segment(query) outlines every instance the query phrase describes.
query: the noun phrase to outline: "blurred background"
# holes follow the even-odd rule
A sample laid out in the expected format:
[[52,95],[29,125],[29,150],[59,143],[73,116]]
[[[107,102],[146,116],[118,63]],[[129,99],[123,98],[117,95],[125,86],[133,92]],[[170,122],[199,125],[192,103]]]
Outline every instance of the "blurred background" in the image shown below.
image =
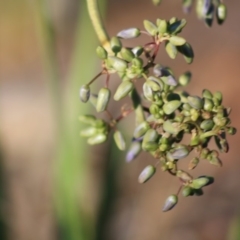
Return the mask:
[[[152,180],[142,186],[137,183],[137,178],[142,169],[153,160],[143,152],[137,160],[129,164],[125,163],[125,156],[117,150],[110,139],[106,144],[89,148],[84,139],[79,138],[79,132],[83,127],[78,120],[78,115],[95,112],[91,105],[80,103],[78,95],[79,87],[97,74],[100,68],[100,62],[94,54],[98,41],[90,23],[84,0],[0,0],[0,161],[0,239],[21,240],[131,240],[236,240],[240,239],[240,187],[239,134],[229,138],[230,150],[228,154],[222,154],[223,168],[218,168],[203,162],[193,173],[195,177],[202,174],[215,176],[215,183],[206,189],[203,197],[181,198],[179,204],[170,212],[162,213],[161,209],[166,197],[177,191],[177,180],[165,173],[159,172]],[[193,94],[200,95],[203,88],[222,92],[224,97],[224,105],[232,108],[232,125],[240,129],[239,92],[240,58],[239,1],[226,1],[228,8],[228,17],[223,26],[218,26],[215,22],[210,30],[198,20],[194,11],[186,17],[181,10],[181,1],[165,0],[160,7],[154,7],[150,0],[109,0],[100,2],[106,26],[110,36],[125,28],[142,26],[143,19],[170,18],[174,16],[187,19],[188,23],[182,34],[194,48],[195,59],[192,65],[187,65],[179,55],[173,62],[163,50],[157,58],[162,64],[171,67],[177,76],[188,70],[192,71],[193,77],[188,89]],[[121,127],[126,129],[126,137],[130,143],[133,119],[130,117],[121,123]],[[113,103],[109,110],[115,115],[120,114]],[[187,164],[188,160],[183,160],[183,167]],[[110,85],[115,89],[114,82],[117,78]],[[132,41],[133,46],[138,42]]]

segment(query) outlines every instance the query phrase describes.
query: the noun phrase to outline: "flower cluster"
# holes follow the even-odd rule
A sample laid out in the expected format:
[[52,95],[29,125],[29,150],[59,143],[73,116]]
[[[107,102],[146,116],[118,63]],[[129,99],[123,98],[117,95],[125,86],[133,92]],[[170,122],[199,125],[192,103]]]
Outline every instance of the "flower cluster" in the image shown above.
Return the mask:
[[[191,73],[187,72],[176,78],[171,69],[155,62],[160,46],[164,44],[169,57],[174,59],[178,53],[182,54],[187,63],[192,63],[194,56],[191,46],[185,39],[179,36],[186,23],[185,19],[172,18],[168,21],[159,19],[154,23],[147,20],[144,21],[144,31],[137,28],[126,29],[120,32],[110,40],[111,53],[101,46],[97,47],[97,55],[102,61],[102,71],[87,84],[80,88],[80,98],[84,103],[90,99],[98,112],[106,112],[110,118],[109,122],[96,118],[91,115],[80,116],[80,121],[90,126],[81,132],[82,137],[88,137],[88,143],[92,145],[101,143],[107,140],[109,132],[113,130],[116,144],[120,150],[125,150],[126,146],[123,134],[116,128],[119,121],[135,110],[136,114],[137,125],[133,132],[133,138],[126,155],[126,161],[130,162],[138,156],[141,151],[146,151],[156,159],[156,164],[146,166],[140,174],[138,179],[139,183],[146,183],[156,172],[157,168],[169,173],[179,179],[180,185],[178,193],[168,197],[162,211],[167,211],[173,208],[178,201],[179,191],[184,196],[200,195],[204,194],[202,188],[212,183],[214,178],[207,176],[193,177],[187,172],[178,168],[178,162],[185,158],[191,153],[195,153],[194,157],[190,160],[188,170],[196,168],[200,161],[205,160],[214,165],[221,166],[222,162],[219,157],[219,152],[228,152],[229,146],[226,138],[226,134],[234,135],[237,131],[232,125],[229,117],[231,109],[222,105],[223,96],[220,92],[213,93],[207,89],[203,90],[201,96],[193,96],[181,89],[189,83],[191,78]],[[109,86],[110,76],[116,73],[122,80],[113,96],[114,101],[118,101],[130,95],[133,102],[133,107],[123,107],[119,117],[113,118],[107,108],[112,95]],[[151,40],[142,46],[123,47],[121,39],[132,39],[140,36],[142,34],[147,34]],[[101,88],[97,94],[91,93],[90,86],[100,75],[106,75],[106,82],[105,87]],[[135,85],[139,79],[144,79],[141,96],[136,92]],[[209,143],[212,138],[215,142],[218,150],[209,149]],[[183,139],[186,135],[190,135],[189,140]]]
[[[227,10],[226,6],[222,3],[222,0],[196,0],[196,12],[199,19],[203,20],[206,24],[207,26],[211,27],[213,22],[214,16],[215,14],[218,24],[222,24],[225,20],[227,15]],[[183,7],[183,11],[186,13],[190,12],[192,8],[194,0],[183,0],[182,3]],[[161,0],[152,0],[152,1],[154,5],[158,5],[163,1]]]

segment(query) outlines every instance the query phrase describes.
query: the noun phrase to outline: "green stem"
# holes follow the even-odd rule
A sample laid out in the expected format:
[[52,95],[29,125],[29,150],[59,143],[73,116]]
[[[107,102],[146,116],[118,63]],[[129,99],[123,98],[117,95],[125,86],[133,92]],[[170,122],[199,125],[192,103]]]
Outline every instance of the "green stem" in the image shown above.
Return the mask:
[[[100,13],[98,5],[97,0],[86,0],[87,2],[89,15],[93,25],[95,31],[101,44],[109,51],[107,52],[111,52],[109,40],[109,37],[103,23]],[[136,116],[136,124],[138,124],[143,121],[145,120],[144,112],[141,103],[141,99],[139,95],[135,89],[132,92],[131,96]]]

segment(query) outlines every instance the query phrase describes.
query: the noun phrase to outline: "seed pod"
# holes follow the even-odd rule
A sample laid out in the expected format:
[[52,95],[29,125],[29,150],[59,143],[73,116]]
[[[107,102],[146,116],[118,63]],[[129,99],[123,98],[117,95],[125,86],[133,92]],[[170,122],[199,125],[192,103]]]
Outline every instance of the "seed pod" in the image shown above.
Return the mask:
[[111,93],[109,89],[107,88],[101,88],[98,94],[98,96],[96,108],[97,112],[101,112],[106,110],[108,103],[109,102]]
[[88,127],[90,128],[87,128],[83,130],[80,132],[80,136],[85,137],[91,137],[95,135],[96,135],[97,131],[97,129],[93,127]]
[[153,91],[151,87],[145,82],[143,85],[143,93],[146,99],[150,101],[153,101],[154,99]]
[[105,142],[107,140],[107,136],[105,134],[101,133],[97,134],[91,137],[87,140],[88,144],[93,145],[99,144]]
[[140,183],[144,183],[148,181],[155,173],[156,172],[156,168],[154,166],[150,165],[148,165],[148,166],[144,168],[144,169],[140,174],[138,178],[138,182]]
[[122,48],[120,52],[121,55],[124,60],[128,62],[131,62],[134,57],[135,57],[132,51],[126,48]]
[[194,179],[190,185],[190,187],[194,188],[195,189],[201,189],[201,188],[210,184],[214,182],[214,179],[211,177],[205,176],[201,176],[203,177],[200,177],[196,179]]
[[111,65],[116,71],[120,72],[124,72],[128,66],[126,61],[123,60],[117,57],[111,56],[107,58],[109,59],[108,60]]
[[179,124],[178,126],[174,125],[175,124],[170,121],[171,120],[166,120],[165,122],[164,120],[163,127],[164,131],[171,134],[177,134],[179,131]]
[[212,100],[207,98],[204,98],[204,105],[203,106],[204,110],[208,111],[212,111],[212,110],[214,106],[214,104]]
[[101,46],[98,46],[96,50],[96,52],[99,58],[102,59],[106,59],[108,55],[107,51]]
[[80,89],[79,93],[80,99],[81,101],[85,103],[89,100],[90,96],[90,87],[87,85],[83,85]]
[[139,29],[137,28],[128,28],[130,29],[125,29],[121,31],[117,34],[117,37],[125,39],[137,38],[136,37],[140,36],[141,33]]
[[192,76],[191,72],[186,72],[180,76],[179,79],[179,83],[181,86],[185,86],[189,84],[190,81]]
[[168,28],[168,32],[171,34],[176,34],[181,32],[181,31],[185,26],[187,22],[185,19],[181,19],[183,20],[179,20],[171,24]]
[[170,195],[166,200],[162,210],[164,212],[171,210],[174,206],[175,207],[178,202],[178,196],[174,194],[172,195]]
[[180,170],[178,170],[176,174],[176,176],[182,180],[184,182],[188,182],[192,180],[193,178],[191,175],[184,171]]
[[184,186],[182,190],[182,195],[185,197],[193,195],[193,189],[188,186]]
[[150,128],[149,124],[147,124],[149,123],[145,121],[141,123],[135,128],[133,136],[136,138],[139,138],[143,136]]
[[86,124],[94,125],[96,121],[96,120],[95,116],[91,115],[82,115],[79,117],[79,121]]
[[202,121],[200,125],[200,128],[206,131],[210,130],[214,127],[214,123],[211,119],[207,119],[207,120]]
[[175,59],[177,55],[178,52],[176,46],[172,44],[172,43],[168,41],[169,42],[166,42],[165,48],[168,55],[171,59]]
[[186,157],[187,155],[188,157],[189,152],[188,148],[186,147],[188,146],[182,145],[177,145],[176,147],[169,152],[172,159],[181,159]]
[[206,89],[205,88],[202,92],[202,96],[203,98],[212,99],[213,97],[212,93],[208,90]]
[[217,20],[218,24],[222,24],[226,19],[227,15],[227,10],[226,6],[222,3],[220,3],[217,8],[216,14],[217,16]]
[[186,42],[187,41],[183,38],[178,36],[171,36],[169,39],[170,43],[176,46],[181,46],[185,44]]
[[114,98],[115,101],[118,101],[126,96],[133,90],[134,86],[132,82],[130,81],[123,81],[118,87],[113,98]]
[[158,29],[156,25],[150,21],[146,20],[144,20],[143,25],[144,23],[144,27],[148,33],[152,36],[156,35],[158,31]]
[[181,46],[177,46],[178,51],[182,54],[183,54],[185,61],[189,64],[191,64],[193,62],[194,54],[193,50],[190,44],[186,42],[185,44]]
[[136,158],[139,154],[140,153],[142,148],[141,147],[141,142],[137,141],[133,141],[130,146],[126,156],[126,162],[130,162]]
[[203,105],[203,102],[201,98],[197,96],[188,96],[188,102],[191,106],[192,107],[196,109],[201,109]]
[[159,33],[163,34],[167,32],[168,24],[166,20],[157,19],[157,25]]
[[173,100],[173,101],[168,102],[163,105],[163,110],[165,114],[169,115],[173,113],[175,111],[181,106],[181,102],[177,100]]
[[110,41],[110,45],[113,52],[116,54],[119,52],[120,52],[121,48],[122,48],[122,44],[119,38],[117,37],[112,37]]
[[124,138],[122,134],[118,129],[117,131],[115,131],[114,135],[114,139],[116,144],[119,149],[120,150],[124,151],[126,147],[125,139]]
[[135,56],[138,57],[142,54],[144,50],[142,46],[137,46],[133,48],[132,51]]
[[194,158],[193,157],[189,163],[188,168],[190,170],[191,170],[195,169],[197,166],[199,162],[199,158],[195,157]]

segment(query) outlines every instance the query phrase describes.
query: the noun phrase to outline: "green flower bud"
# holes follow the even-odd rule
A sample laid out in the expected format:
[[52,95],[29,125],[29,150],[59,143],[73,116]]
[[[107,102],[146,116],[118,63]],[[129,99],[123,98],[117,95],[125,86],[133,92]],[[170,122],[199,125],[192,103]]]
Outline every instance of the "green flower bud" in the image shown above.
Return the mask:
[[210,119],[206,120],[205,120],[201,122],[200,127],[202,129],[206,131],[211,130],[214,126],[214,122]]
[[213,97],[212,93],[208,90],[206,89],[205,88],[202,92],[202,96],[203,98],[212,99]]
[[203,106],[204,110],[208,111],[212,111],[212,110],[214,106],[213,101],[211,99],[205,98],[204,99],[204,105]]
[[128,62],[131,62],[134,57],[135,57],[132,51],[126,48],[122,48],[120,52],[121,55],[124,60]]
[[177,55],[178,52],[176,46],[172,44],[172,43],[168,41],[169,42],[166,42],[165,48],[168,55],[171,59],[175,59]]
[[141,142],[137,141],[133,141],[130,146],[126,156],[126,160],[127,162],[131,162],[133,160],[138,156],[142,149],[141,146]]
[[105,134],[101,133],[100,133],[98,134],[97,134],[89,138],[87,142],[89,143],[87,144],[94,145],[99,144],[105,142],[107,140],[107,136]]
[[83,85],[80,89],[79,93],[80,99],[81,101],[85,103],[89,100],[90,96],[90,87],[87,85]]
[[150,101],[153,101],[154,99],[153,91],[151,87],[145,82],[143,85],[143,93],[146,99]]
[[90,137],[94,136],[97,132],[97,129],[93,127],[88,127],[90,128],[87,128],[83,130],[80,132],[80,136],[85,137]]
[[158,31],[159,33],[163,34],[167,32],[168,24],[166,20],[157,19],[157,23]]
[[164,87],[172,86],[177,86],[178,83],[177,82],[173,76],[171,75],[167,75],[169,76],[165,76],[161,77],[161,81],[162,79],[163,81],[166,85],[169,85]]
[[153,23],[151,21],[145,20],[144,19],[143,25],[144,23],[144,27],[149,34],[153,36],[157,34],[158,30],[157,26]]
[[205,176],[201,176],[203,177],[200,177],[196,179],[194,179],[190,185],[190,187],[194,188],[195,189],[201,189],[201,188],[210,184],[213,183],[214,179],[211,177]]
[[96,119],[92,125],[97,128],[100,129],[101,128],[105,128],[106,126],[106,122],[105,124],[104,120],[100,119]]
[[189,150],[187,146],[183,145],[179,145],[177,146],[169,152],[172,159],[181,159],[186,157],[187,155],[188,157],[189,151]]
[[182,180],[184,182],[188,182],[192,180],[193,178],[191,175],[184,171],[180,170],[178,170],[176,174],[176,176]]
[[160,144],[159,146],[159,150],[162,152],[164,152],[169,149],[169,145],[167,144]]
[[181,32],[181,31],[185,26],[187,22],[185,19],[181,19],[183,20],[179,20],[171,24],[168,28],[168,32],[171,34],[176,34]]
[[229,127],[227,130],[228,134],[233,135],[235,135],[237,131],[238,130],[234,127]]
[[130,81],[125,81],[121,83],[118,87],[113,98],[114,98],[115,101],[118,101],[128,95],[133,89],[134,88],[134,84]]
[[222,97],[223,99],[222,94],[221,92],[215,92],[213,95],[214,99],[215,97],[219,102],[220,105],[222,102]]
[[203,5],[202,11],[203,15],[207,15],[207,13],[208,13],[210,9],[212,4],[212,0],[203,0],[202,7]]
[[152,104],[149,109],[150,113],[154,115],[157,114],[159,114],[160,109],[158,105],[154,104]]
[[221,2],[217,8],[217,13],[216,11],[217,19],[218,24],[222,24],[225,20],[227,16],[227,10],[226,6],[222,3]]
[[113,52],[116,54],[119,52],[120,52],[121,48],[122,48],[122,44],[119,38],[117,37],[112,37],[110,41],[110,45]]
[[79,121],[86,124],[94,125],[96,121],[96,120],[95,116],[91,115],[82,115],[79,117]]
[[116,71],[120,72],[124,72],[127,68],[128,67],[127,62],[117,57],[111,56],[107,58],[109,59],[108,60],[111,65]]
[[203,105],[203,102],[201,98],[197,96],[188,96],[188,102],[190,105],[192,107],[196,109],[201,109]]
[[191,170],[195,169],[197,166],[199,162],[199,158],[195,157],[194,158],[193,157],[189,163],[188,168],[190,170]]
[[181,102],[177,100],[173,100],[173,101],[168,102],[163,105],[163,109],[164,113],[168,115],[173,113],[175,111],[181,106]]
[[179,20],[175,17],[173,17],[169,20],[169,24],[172,24],[178,21]]
[[195,122],[196,120],[197,122],[197,120],[200,115],[199,111],[197,111],[197,110],[192,108],[190,111],[191,116],[191,120]]
[[190,73],[192,72],[187,72],[183,74],[179,77],[179,83],[181,86],[185,86],[188,85],[191,79],[192,74]]
[[161,89],[159,85],[159,84],[154,81],[152,81],[152,80],[148,78],[148,81],[147,79],[146,84],[154,91],[159,91]]
[[138,182],[140,183],[144,183],[148,181],[155,173],[156,172],[156,168],[154,166],[150,165],[148,165],[148,166],[144,168],[144,169],[140,174],[138,178]]
[[143,136],[150,128],[149,124],[147,124],[149,123],[145,121],[141,123],[135,128],[133,136],[136,138],[139,138]]
[[121,132],[117,130],[116,132],[115,130],[114,137],[113,135],[116,144],[119,149],[120,150],[124,151],[126,147],[125,139],[124,138]]
[[98,46],[96,50],[96,52],[99,58],[102,59],[106,59],[108,57],[108,53],[107,52],[102,46]]
[[186,42],[187,41],[183,38],[178,36],[171,36],[169,39],[170,43],[176,46],[181,46],[185,44]]
[[140,36],[141,33],[139,29],[137,28],[128,28],[130,29],[126,29],[121,31],[117,34],[117,37],[125,39],[137,38],[136,37]]
[[96,108],[97,112],[101,112],[106,110],[108,103],[109,102],[111,93],[109,89],[107,88],[101,88],[98,94],[98,96]]
[[133,48],[132,51],[135,56],[138,57],[142,54],[144,50],[142,46],[137,46]]
[[182,190],[182,195],[185,197],[193,195],[193,191],[192,188],[191,188],[188,186],[184,186]]
[[178,202],[178,196],[173,194],[174,195],[170,195],[166,200],[162,210],[164,212],[171,210],[174,206],[175,207]]
[[164,121],[163,126],[164,131],[171,134],[176,134],[178,133],[180,129],[179,130],[179,123],[177,123],[178,125],[177,125],[173,123],[169,120],[165,120],[167,121]]
[[182,54],[183,54],[185,61],[189,64],[191,64],[193,62],[194,54],[193,50],[190,44],[188,43],[183,44],[185,45],[179,46],[177,47],[178,51]]
[[217,117],[217,116],[213,118],[214,123],[218,126],[223,127],[227,125],[228,121],[228,119],[223,117]]
[[145,134],[143,140],[144,143],[151,142],[156,142],[159,136],[158,132],[154,129],[149,129]]
[[142,145],[142,149],[145,151],[150,151],[148,152],[156,151],[158,148],[158,144],[156,142],[152,142],[151,141],[147,142],[143,142]]
[[163,74],[163,68],[160,64],[156,64],[153,69],[153,72],[156,77],[161,77]]

